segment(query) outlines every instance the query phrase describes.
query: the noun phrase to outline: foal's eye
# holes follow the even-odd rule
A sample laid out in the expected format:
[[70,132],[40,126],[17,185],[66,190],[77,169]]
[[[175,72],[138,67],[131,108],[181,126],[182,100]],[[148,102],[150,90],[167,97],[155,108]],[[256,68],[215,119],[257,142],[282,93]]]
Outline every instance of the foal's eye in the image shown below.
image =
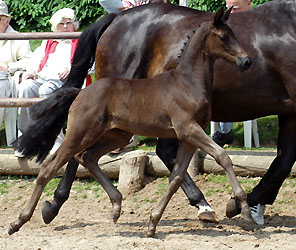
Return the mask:
[[220,35],[220,39],[223,43],[224,42],[228,41],[228,36],[224,34]]

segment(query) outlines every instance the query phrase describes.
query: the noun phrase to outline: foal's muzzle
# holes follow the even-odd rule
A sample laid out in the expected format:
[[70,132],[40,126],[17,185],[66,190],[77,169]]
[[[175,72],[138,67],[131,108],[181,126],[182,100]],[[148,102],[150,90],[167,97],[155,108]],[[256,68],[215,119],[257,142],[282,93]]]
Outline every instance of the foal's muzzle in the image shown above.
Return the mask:
[[252,63],[252,62],[251,58],[247,56],[248,57],[244,57],[236,60],[236,64],[239,68],[239,69],[243,71],[248,69]]

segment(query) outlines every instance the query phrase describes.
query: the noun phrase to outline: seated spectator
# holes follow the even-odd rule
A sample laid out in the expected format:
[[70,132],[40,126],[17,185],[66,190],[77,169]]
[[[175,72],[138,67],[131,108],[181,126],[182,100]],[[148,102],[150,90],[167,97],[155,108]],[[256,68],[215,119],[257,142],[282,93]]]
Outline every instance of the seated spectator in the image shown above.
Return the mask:
[[[72,59],[78,43],[78,39],[71,40],[67,39],[59,40],[44,40],[40,46],[34,51],[32,59],[27,68],[27,72],[22,82],[19,86],[19,92],[18,94],[19,98],[44,97],[44,98],[48,97],[51,93],[62,86],[66,80],[70,71]],[[50,20],[52,32],[73,32],[77,30],[79,26],[79,24],[73,10],[68,8],[63,8],[54,13]],[[29,126],[32,120],[31,119],[29,108],[19,108],[18,125],[18,136],[20,136]],[[63,132],[61,131],[50,153],[53,154],[60,146],[64,138]],[[15,156],[22,157],[21,152],[15,152]]]
[[[0,98],[16,97],[17,92],[13,77],[15,72],[19,71],[24,70],[28,63],[32,53],[28,40],[0,40],[0,55],[1,53],[0,62]],[[12,141],[16,140],[16,108],[0,108],[0,125],[1,127],[4,115],[5,115],[5,125],[7,145],[11,146]],[[16,31],[9,25],[10,23],[11,17],[8,12],[8,8],[5,2],[0,0],[0,33],[15,33]]]

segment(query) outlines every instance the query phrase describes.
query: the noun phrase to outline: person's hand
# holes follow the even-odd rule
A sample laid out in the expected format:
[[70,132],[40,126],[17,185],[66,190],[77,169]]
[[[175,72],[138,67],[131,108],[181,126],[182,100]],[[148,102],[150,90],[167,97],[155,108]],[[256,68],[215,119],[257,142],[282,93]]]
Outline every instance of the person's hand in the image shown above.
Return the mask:
[[0,66],[0,71],[4,72],[8,72],[8,67],[6,67]]
[[23,80],[31,79],[35,80],[35,74],[31,72],[25,72],[23,76]]
[[126,7],[119,7],[118,9],[119,11],[123,11],[131,8],[135,6],[128,6]]
[[64,71],[59,73],[58,75],[60,80],[64,82],[67,80],[70,70],[69,69],[65,69]]

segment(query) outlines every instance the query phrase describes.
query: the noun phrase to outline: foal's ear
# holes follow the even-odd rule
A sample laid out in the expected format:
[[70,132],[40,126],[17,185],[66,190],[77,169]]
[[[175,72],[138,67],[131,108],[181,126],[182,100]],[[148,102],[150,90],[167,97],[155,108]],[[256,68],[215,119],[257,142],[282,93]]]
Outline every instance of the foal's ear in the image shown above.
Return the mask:
[[223,22],[226,22],[228,19],[231,12],[233,8],[233,6],[232,6],[224,12],[222,19]]
[[217,11],[214,17],[214,24],[216,25],[224,23],[227,21],[229,16],[231,12],[233,7],[232,6],[224,12],[222,7]]
[[218,25],[222,23],[223,21],[222,19],[224,11],[223,12],[223,7],[221,7],[216,13],[214,17],[214,25]]

